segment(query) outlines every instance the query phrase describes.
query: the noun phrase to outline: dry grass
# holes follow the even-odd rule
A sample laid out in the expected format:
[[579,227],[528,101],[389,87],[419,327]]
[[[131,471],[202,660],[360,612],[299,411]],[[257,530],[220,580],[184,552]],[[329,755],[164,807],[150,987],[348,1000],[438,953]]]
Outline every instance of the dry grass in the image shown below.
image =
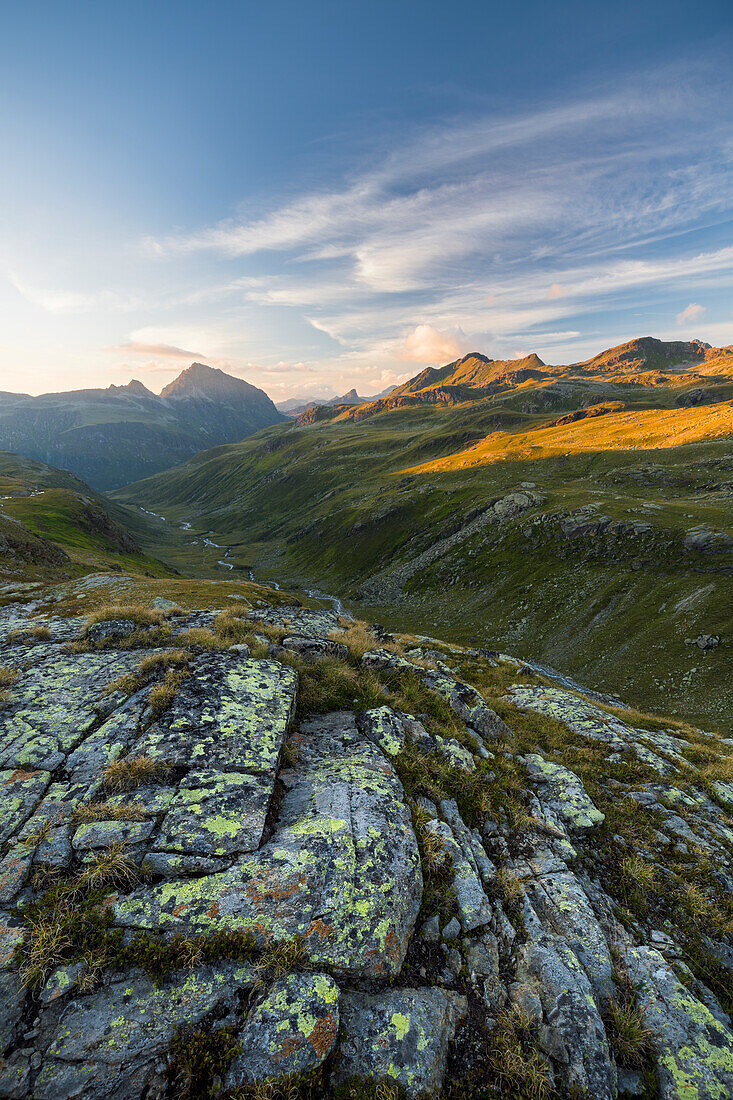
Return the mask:
[[214,621],[213,632],[219,640],[227,645],[246,643],[250,644],[253,639],[249,622],[245,620],[237,609],[227,609],[219,614]]
[[30,847],[36,847],[43,843],[50,835],[57,822],[54,818],[46,818],[39,827],[22,839],[21,843],[25,846]]
[[115,820],[137,821],[145,820],[150,816],[141,804],[125,804],[117,805],[107,801],[95,803],[90,803],[78,806],[72,814],[72,821],[79,824]]
[[497,872],[495,881],[497,889],[502,900],[508,908],[514,908],[519,905],[524,896],[524,888],[519,878],[511,869],[505,868],[500,868]]
[[178,687],[188,675],[188,671],[184,669],[169,668],[166,672],[164,680],[153,687],[148,696],[148,702],[153,712],[156,717],[168,708],[172,703]]
[[48,627],[39,625],[34,627],[26,628],[11,632],[8,636],[8,641],[13,642],[23,642],[31,640],[42,641],[47,641],[51,639],[52,635]]
[[514,1006],[498,1016],[492,1036],[492,1048],[489,1053],[489,1068],[504,1086],[505,1094],[520,1100],[548,1100],[554,1093],[551,1071],[548,1063],[540,1054],[533,1040],[533,1029],[528,1014]]
[[15,670],[8,667],[0,667],[0,704],[7,703],[11,698],[10,688],[15,684],[19,677],[19,673]]
[[23,949],[23,960],[19,973],[22,988],[34,988],[42,984],[58,959],[62,958],[72,945],[61,913],[51,915],[42,914],[29,918],[26,924],[26,934]]
[[169,774],[170,766],[165,760],[155,759],[147,755],[142,755],[137,757],[128,756],[113,762],[106,766],[103,773],[105,786],[109,789],[115,791],[128,791],[148,782],[160,782]]
[[647,894],[655,893],[657,889],[656,873],[654,866],[642,857],[636,853],[626,858],[621,862],[621,873],[625,883],[629,889]]
[[126,694],[131,695],[146,685],[154,675],[171,669],[187,667],[190,655],[185,649],[172,649],[162,653],[151,655],[142,660],[136,670],[111,682],[105,690],[105,694],[112,694],[120,691]]
[[273,944],[258,960],[255,968],[259,984],[265,984],[296,970],[304,968],[308,964],[309,958],[302,937],[297,935],[291,939]]
[[645,1008],[635,1005],[631,1000],[611,998],[608,1005],[607,1024],[607,1034],[616,1058],[622,1065],[633,1066],[641,1066],[650,1052],[654,1033],[647,1023]]
[[139,868],[132,858],[127,845],[123,842],[117,842],[110,845],[99,854],[95,855],[91,862],[83,869],[78,877],[78,887],[84,890],[93,891],[102,887],[127,888],[138,882],[141,876]]
[[166,617],[162,611],[139,604],[135,605],[120,605],[110,604],[101,607],[89,614],[87,621],[87,627],[99,623],[113,621],[128,620],[142,626],[160,625]]
[[211,630],[204,628],[195,627],[188,630],[178,637],[178,643],[189,648],[207,650],[221,650],[227,648],[227,644]]

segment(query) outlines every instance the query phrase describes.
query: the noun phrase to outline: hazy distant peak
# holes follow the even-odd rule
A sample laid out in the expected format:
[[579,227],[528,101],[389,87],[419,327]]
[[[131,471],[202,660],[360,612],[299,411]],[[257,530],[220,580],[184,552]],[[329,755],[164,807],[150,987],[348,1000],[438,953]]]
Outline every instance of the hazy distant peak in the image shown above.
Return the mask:
[[153,397],[154,395],[143,383],[136,379],[133,379],[125,385],[117,387],[109,387],[114,389],[123,390],[132,394],[149,397]]

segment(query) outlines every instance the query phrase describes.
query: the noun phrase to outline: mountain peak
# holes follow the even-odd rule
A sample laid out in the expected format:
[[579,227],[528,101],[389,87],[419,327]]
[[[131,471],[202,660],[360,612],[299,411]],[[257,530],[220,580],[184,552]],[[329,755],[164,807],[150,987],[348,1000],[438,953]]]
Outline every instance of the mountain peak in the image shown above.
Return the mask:
[[136,379],[132,379],[127,384],[121,385],[112,384],[108,387],[108,391],[128,395],[144,396],[154,398],[155,396],[143,383]]
[[194,398],[217,399],[246,395],[250,396],[262,392],[244,380],[228,374],[218,368],[211,367],[205,364],[195,362],[185,369],[161,391],[161,398],[174,399]]

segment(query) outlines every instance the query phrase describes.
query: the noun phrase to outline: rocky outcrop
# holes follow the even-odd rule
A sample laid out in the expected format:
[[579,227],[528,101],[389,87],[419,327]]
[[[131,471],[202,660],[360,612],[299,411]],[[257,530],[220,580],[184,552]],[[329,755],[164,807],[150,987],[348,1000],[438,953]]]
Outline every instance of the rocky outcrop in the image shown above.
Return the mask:
[[[46,618],[48,637],[20,631],[21,605],[7,614],[0,664],[11,672],[0,723],[0,1096],[25,1100],[172,1098],[189,1094],[246,1096],[254,1089],[317,1087],[323,1096],[361,1095],[366,1086],[410,1097],[540,1095],[608,1099],[630,1094],[674,1100],[718,1100],[733,1093],[733,1035],[727,998],[733,955],[723,899],[733,886],[731,744],[701,731],[649,724],[549,683],[502,655],[421,639],[417,649],[377,640],[360,660],[352,656],[335,613],[280,606],[253,607],[242,624],[277,637],[267,658],[253,658],[246,643],[184,649],[187,628],[216,625],[211,611],[181,614],[167,635],[128,632],[123,618],[95,633],[79,618]],[[315,683],[326,703],[328,679],[338,663],[369,705],[304,714]],[[472,667],[505,686],[494,705],[469,681]],[[162,707],[150,692],[168,666],[178,675]],[[410,708],[408,689],[435,705]]]

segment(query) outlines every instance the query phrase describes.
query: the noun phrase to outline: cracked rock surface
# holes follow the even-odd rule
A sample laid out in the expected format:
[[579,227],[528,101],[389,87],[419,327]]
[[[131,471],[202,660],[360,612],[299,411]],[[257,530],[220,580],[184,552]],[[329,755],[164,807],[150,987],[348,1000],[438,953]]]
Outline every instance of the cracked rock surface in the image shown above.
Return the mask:
[[[240,613],[252,641],[206,647],[186,643],[186,630],[216,628],[216,611],[176,612],[169,632],[150,631],[151,646],[121,618],[86,632],[84,615],[45,617],[49,638],[31,635],[21,602],[0,613],[0,665],[16,675],[0,708],[0,1097],[34,1100],[263,1096],[255,1089],[319,1087],[321,1096],[484,1097],[724,1099],[733,1096],[733,965],[731,743],[711,734],[637,717],[551,685],[518,662],[426,638],[386,645],[379,627],[362,657],[350,652],[349,631],[334,612],[263,602]],[[348,693],[333,687],[334,667],[350,678]],[[160,683],[173,684],[161,706],[150,692]]]

